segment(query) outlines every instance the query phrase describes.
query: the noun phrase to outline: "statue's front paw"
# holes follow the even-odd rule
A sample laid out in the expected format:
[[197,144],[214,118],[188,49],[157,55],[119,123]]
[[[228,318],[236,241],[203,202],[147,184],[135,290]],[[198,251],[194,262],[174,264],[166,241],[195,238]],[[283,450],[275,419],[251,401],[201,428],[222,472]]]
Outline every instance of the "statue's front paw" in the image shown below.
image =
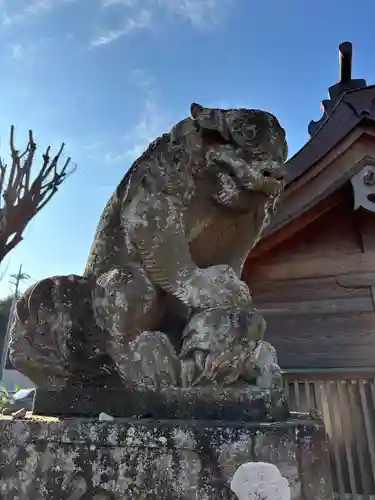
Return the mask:
[[[234,347],[219,353],[211,353],[207,355],[205,365],[198,378],[194,382],[194,386],[213,384],[224,386],[229,386],[235,384],[240,379],[249,355],[249,351],[241,346],[234,346]],[[252,343],[250,348],[254,347]]]
[[183,333],[183,341],[181,355],[184,376],[182,381],[185,386],[207,385],[212,384],[224,386],[232,385],[240,380],[245,381],[245,377],[251,372],[251,378],[254,378],[254,351],[258,343],[263,337],[265,326],[265,322],[263,318],[257,311],[237,308],[201,310],[191,318]]
[[[229,386],[235,384],[241,377],[249,354],[239,349],[226,351],[219,354],[208,354],[198,350],[192,353],[192,357],[182,360],[181,365],[181,379],[182,387],[192,387],[212,385]],[[204,354],[204,361],[203,365],[195,360]]]

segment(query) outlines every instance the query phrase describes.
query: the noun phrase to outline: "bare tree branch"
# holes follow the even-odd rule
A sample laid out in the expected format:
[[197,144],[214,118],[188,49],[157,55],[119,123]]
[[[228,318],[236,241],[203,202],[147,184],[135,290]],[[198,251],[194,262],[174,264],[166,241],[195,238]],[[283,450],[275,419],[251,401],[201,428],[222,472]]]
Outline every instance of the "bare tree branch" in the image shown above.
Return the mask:
[[30,221],[52,198],[56,193],[60,185],[75,171],[76,167],[69,168],[71,159],[67,158],[60,169],[58,166],[65,147],[63,142],[56,155],[51,158],[51,149],[50,145],[42,155],[42,164],[36,176],[32,178],[32,169],[35,158],[36,146],[31,129],[29,133],[28,144],[22,153],[15,147],[15,129],[12,124],[10,132],[10,143],[11,165],[9,171],[6,163],[0,158],[0,195],[3,199],[3,203],[0,208],[0,262],[21,241],[24,230]]

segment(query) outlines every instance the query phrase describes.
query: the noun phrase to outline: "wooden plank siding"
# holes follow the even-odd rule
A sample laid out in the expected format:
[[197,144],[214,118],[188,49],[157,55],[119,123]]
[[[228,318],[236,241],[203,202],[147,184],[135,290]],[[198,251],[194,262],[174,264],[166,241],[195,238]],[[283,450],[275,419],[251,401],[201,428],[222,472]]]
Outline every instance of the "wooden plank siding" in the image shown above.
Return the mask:
[[317,408],[322,413],[329,441],[330,460],[335,496],[340,500],[356,499],[361,500],[373,500],[375,496],[375,379],[370,377],[361,379],[339,378],[318,379],[310,375],[311,378],[289,374],[285,379],[285,386],[292,411],[307,412],[312,408]]
[[252,292],[254,305],[262,311],[267,322],[267,338],[277,350],[281,367],[287,369],[302,368],[359,368],[374,366],[375,338],[375,215],[369,214],[353,213],[352,200],[348,199],[314,222],[298,234],[263,256],[248,260],[244,275]]

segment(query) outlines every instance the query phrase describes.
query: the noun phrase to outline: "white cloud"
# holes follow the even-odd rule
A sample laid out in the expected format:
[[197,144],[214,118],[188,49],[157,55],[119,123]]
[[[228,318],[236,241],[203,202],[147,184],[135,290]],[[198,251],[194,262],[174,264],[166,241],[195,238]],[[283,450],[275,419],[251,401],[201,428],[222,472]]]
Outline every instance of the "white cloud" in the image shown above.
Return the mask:
[[194,27],[201,28],[215,24],[222,20],[231,4],[237,0],[90,0],[90,7],[89,0],[0,0],[0,25],[4,28],[18,24],[38,20],[55,10],[69,4],[73,4],[81,8],[87,7],[87,16],[94,17],[103,26],[106,19],[110,24],[91,40],[91,46],[96,47],[106,45],[134,32],[159,25],[166,18],[178,18],[189,23]]
[[144,70],[137,69],[131,72],[136,82],[144,91],[144,98],[140,106],[140,111],[133,124],[127,132],[116,139],[109,142],[105,141],[92,141],[91,144],[87,144],[85,148],[89,155],[97,158],[102,157],[105,162],[113,164],[126,163],[132,162],[146,150],[149,144],[162,134],[168,132],[177,120],[175,115],[170,112],[167,107],[163,105],[163,100],[151,76]]
[[13,0],[0,0],[0,21],[3,26],[9,26],[14,24],[37,18],[42,15],[51,11],[54,9],[66,4],[75,3],[80,0],[23,0],[16,2]]
[[232,0],[158,0],[158,4],[162,7],[177,15],[191,23],[193,26],[200,27],[206,26],[210,24],[215,24],[221,20],[223,15],[226,11]]
[[[169,132],[173,125],[182,119],[188,116],[189,110],[185,109],[185,114],[182,116],[168,107],[159,92],[152,76],[142,69],[137,69],[130,72],[133,77],[140,88],[144,89],[144,100],[140,107],[138,118],[128,132],[109,144],[108,142],[96,142],[86,145],[86,150],[95,158],[101,157],[106,163],[113,164],[128,164],[140,156],[147,148],[149,144],[164,133]],[[228,100],[219,100],[206,103],[201,103],[209,107],[228,108],[247,107],[242,104],[232,100]]]
[[10,44],[10,48],[11,56],[13,59],[22,60],[24,57],[24,48],[22,45],[15,43],[14,44]]
[[93,46],[104,45],[114,41],[140,28],[152,27],[151,19],[154,23],[161,15],[176,16],[185,21],[190,23],[193,27],[197,27],[201,28],[218,23],[223,17],[234,0],[101,0],[101,5],[103,9],[110,11],[116,8],[120,10],[125,20],[123,26],[116,30],[112,29],[103,34],[92,42]]
[[132,0],[102,0],[102,5],[103,7],[120,6],[132,7],[134,5],[134,1]]
[[22,72],[25,68],[31,69],[30,68],[34,67],[40,57],[41,52],[48,46],[49,40],[42,38],[35,38],[27,43],[9,42],[7,46],[9,56],[19,68]]
[[142,88],[146,93],[148,92],[152,94],[155,90],[156,83],[154,77],[144,70],[137,68],[139,69],[134,69],[130,71],[130,75],[138,88]]
[[125,142],[129,145],[124,153],[128,157],[135,158],[141,155],[151,142],[171,128],[171,120],[167,113],[158,105],[158,101],[155,96],[150,96],[145,100],[143,109],[140,115],[139,120],[130,134],[125,138]]
[[110,151],[105,154],[105,161],[109,163],[116,163],[128,161],[133,161],[141,155],[147,148],[149,144],[162,134],[169,131],[173,123],[170,116],[158,103],[158,99],[154,96],[149,95],[145,100],[138,119],[131,131],[125,134],[116,146]]
[[148,27],[151,21],[151,13],[146,10],[142,10],[138,12],[136,17],[132,17],[126,18],[123,24],[120,28],[116,29],[112,29],[105,31],[100,35],[92,40],[90,44],[94,47],[97,46],[106,45],[123,37],[131,33],[136,30],[143,29]]
[[47,11],[51,10],[56,4],[56,2],[52,2],[51,0],[32,0],[31,2],[27,2],[29,3],[24,7],[23,11],[24,15],[26,15],[37,16],[46,12]]
[[152,76],[142,69],[135,69],[130,72],[135,84],[142,90],[144,96],[139,105],[139,112],[128,125],[124,134],[120,132],[114,136],[112,133],[104,137],[102,133],[98,138],[92,137],[84,145],[80,145],[81,151],[83,148],[85,158],[101,163],[105,163],[113,167],[115,172],[120,167],[121,172],[140,156],[155,139],[164,133],[169,132],[173,124],[177,122],[179,118],[163,103],[163,97],[159,92]]

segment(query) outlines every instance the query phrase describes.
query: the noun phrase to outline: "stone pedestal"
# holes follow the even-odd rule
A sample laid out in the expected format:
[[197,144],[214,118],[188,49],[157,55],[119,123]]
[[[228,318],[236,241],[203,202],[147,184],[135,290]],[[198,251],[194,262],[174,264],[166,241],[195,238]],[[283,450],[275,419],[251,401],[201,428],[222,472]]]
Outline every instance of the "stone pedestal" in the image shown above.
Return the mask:
[[218,420],[242,422],[255,421],[285,421],[289,416],[289,410],[283,389],[274,389],[270,390],[252,386],[242,389],[237,389],[214,387],[201,387],[184,389],[176,387],[170,387],[157,391],[150,389],[139,387],[106,388],[100,387],[71,387],[59,389],[39,388],[35,391],[33,410],[34,414],[61,417],[97,417],[102,411],[118,418],[176,419]]
[[212,500],[235,500],[229,485],[234,473],[241,464],[253,461],[274,463],[289,482],[293,500],[327,500],[332,498],[332,494],[324,428],[323,423],[306,418],[278,423],[241,423],[193,420],[163,420],[117,419],[110,421],[76,418],[62,420],[31,417],[20,420],[13,420],[3,417],[0,421],[0,499],[5,500]]

